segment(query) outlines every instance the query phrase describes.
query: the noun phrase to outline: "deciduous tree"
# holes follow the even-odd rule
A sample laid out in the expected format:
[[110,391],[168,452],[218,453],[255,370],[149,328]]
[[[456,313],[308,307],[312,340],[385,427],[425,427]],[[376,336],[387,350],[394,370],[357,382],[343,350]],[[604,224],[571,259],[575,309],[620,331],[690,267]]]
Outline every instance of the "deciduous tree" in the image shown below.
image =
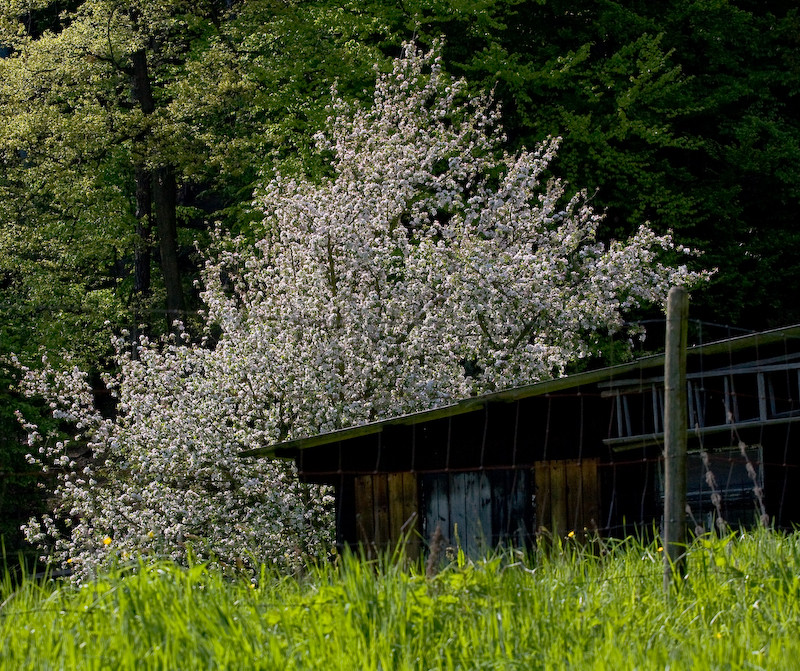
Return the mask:
[[662,252],[684,252],[643,226],[630,240],[602,244],[594,238],[601,217],[591,209],[583,192],[566,198],[564,184],[545,175],[558,143],[555,138],[513,155],[503,152],[498,112],[487,98],[468,99],[465,82],[447,77],[437,56],[408,47],[391,72],[379,77],[371,107],[359,107],[335,98],[327,130],[317,135],[318,148],[331,159],[329,177],[310,179],[278,175],[266,183],[258,199],[264,215],[262,238],[256,243],[219,239],[220,250],[206,265],[204,299],[212,332],[203,346],[174,335],[158,343],[142,337],[134,359],[120,339],[119,376],[108,380],[119,400],[111,418],[96,411],[86,378],[79,370],[28,372],[28,391],[48,396],[58,417],[78,428],[73,440],[56,440],[31,429],[32,459],[60,471],[56,514],[29,525],[31,540],[54,543],[54,557],[86,572],[110,555],[145,550],[184,559],[188,543],[230,565],[260,559],[291,563],[326,540],[325,499],[301,488],[286,467],[266,461],[245,462],[237,457],[242,449],[442,404],[455,398],[560,375],[572,360],[594,354],[605,337],[624,328],[624,311],[643,302],[662,302],[669,286],[700,280],[683,266],[669,268],[658,260]]

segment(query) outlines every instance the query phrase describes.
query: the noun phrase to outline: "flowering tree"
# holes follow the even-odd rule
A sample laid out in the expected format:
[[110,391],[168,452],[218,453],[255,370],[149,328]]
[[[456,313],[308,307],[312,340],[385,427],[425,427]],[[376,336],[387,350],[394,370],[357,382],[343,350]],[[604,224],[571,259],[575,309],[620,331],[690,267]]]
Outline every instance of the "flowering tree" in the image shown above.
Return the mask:
[[379,76],[372,107],[360,110],[335,99],[327,132],[316,136],[320,150],[331,157],[331,176],[318,181],[277,176],[264,187],[259,203],[264,213],[263,237],[254,246],[230,240],[206,266],[204,294],[208,323],[218,329],[214,344],[195,345],[180,337],[154,344],[142,338],[135,358],[119,346],[120,374],[108,382],[119,398],[114,418],[96,412],[84,377],[81,373],[28,372],[28,390],[50,397],[56,414],[78,427],[77,443],[85,442],[91,458],[81,462],[68,442],[43,439],[30,427],[39,463],[59,466],[56,515],[29,524],[29,536],[40,543],[55,542],[55,558],[90,568],[110,554],[151,548],[183,560],[187,541],[231,564],[256,560],[291,561],[329,540],[325,495],[302,487],[283,464],[238,459],[239,450],[434,406],[456,398],[560,375],[571,361],[593,353],[599,338],[623,329],[623,311],[643,302],[663,300],[670,285],[696,282],[699,275],[658,262],[658,254],[675,247],[643,226],[631,240],[603,245],[593,238],[600,216],[592,211],[583,192],[566,199],[564,184],[545,175],[558,143],[554,138],[515,156],[503,152],[499,118],[489,99],[467,99],[465,84],[444,74],[435,53],[423,54],[409,45],[391,73]]

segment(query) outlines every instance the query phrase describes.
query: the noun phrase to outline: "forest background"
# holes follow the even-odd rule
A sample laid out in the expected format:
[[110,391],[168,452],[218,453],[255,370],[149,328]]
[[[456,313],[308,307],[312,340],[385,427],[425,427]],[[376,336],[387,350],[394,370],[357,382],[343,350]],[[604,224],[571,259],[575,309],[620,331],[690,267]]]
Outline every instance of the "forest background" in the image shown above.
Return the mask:
[[[68,352],[97,374],[111,361],[110,334],[124,329],[158,335],[176,317],[199,325],[196,280],[215,228],[256,237],[261,216],[252,205],[258,187],[275,169],[325,175],[326,165],[313,150],[312,134],[325,123],[332,84],[345,99],[368,100],[377,69],[385,71],[407,38],[424,45],[443,35],[445,69],[468,80],[475,92],[491,90],[502,109],[509,150],[534,145],[550,134],[564,138],[552,170],[571,184],[595,194],[591,204],[607,213],[599,234],[605,240],[630,236],[644,220],[659,234],[672,229],[677,242],[704,250],[699,266],[718,269],[711,282],[693,295],[693,316],[703,322],[755,329],[800,321],[795,292],[800,272],[800,229],[796,224],[800,194],[800,119],[791,111],[800,85],[800,14],[793,3],[710,0],[661,3],[528,0],[411,0],[394,2],[239,0],[116,2],[96,0],[62,2],[3,0],[0,11],[0,357],[14,351],[30,364],[45,350],[53,361]],[[7,551],[19,546],[18,526],[41,502],[34,484],[43,477],[23,460],[28,449],[13,412],[25,402],[9,388],[14,370],[0,360],[0,518]]]

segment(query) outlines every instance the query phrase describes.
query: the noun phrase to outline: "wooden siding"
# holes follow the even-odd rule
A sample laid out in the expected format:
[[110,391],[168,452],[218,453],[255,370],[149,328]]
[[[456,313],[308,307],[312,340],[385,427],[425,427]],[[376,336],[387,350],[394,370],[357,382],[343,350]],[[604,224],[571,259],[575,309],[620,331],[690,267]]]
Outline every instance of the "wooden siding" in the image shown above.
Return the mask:
[[545,530],[554,536],[563,537],[572,532],[582,537],[586,531],[597,529],[600,509],[600,489],[598,479],[598,459],[539,461],[534,466],[536,517],[539,528]]
[[354,477],[354,494],[357,542],[362,545],[369,556],[375,556],[375,552],[393,551],[401,540],[405,539],[406,553],[409,558],[414,559],[419,556],[420,543],[418,510],[417,477],[408,471],[398,473],[381,473]]
[[445,544],[450,547],[460,547],[467,555],[476,556],[499,545],[510,543],[522,546],[530,542],[531,534],[532,510],[530,493],[531,481],[529,470],[499,469],[430,474],[421,475],[423,532],[429,543],[438,526],[443,536]]

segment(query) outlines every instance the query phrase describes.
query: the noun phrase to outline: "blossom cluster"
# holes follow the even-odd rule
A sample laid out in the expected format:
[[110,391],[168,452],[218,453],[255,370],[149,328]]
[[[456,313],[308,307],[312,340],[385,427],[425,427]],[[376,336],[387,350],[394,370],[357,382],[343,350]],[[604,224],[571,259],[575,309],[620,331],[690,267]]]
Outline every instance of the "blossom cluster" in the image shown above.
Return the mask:
[[91,575],[110,559],[142,556],[186,562],[190,552],[197,559],[213,559],[231,570],[271,562],[288,569],[296,567],[310,554],[329,544],[331,497],[298,482],[290,463],[261,460],[246,462],[238,456],[243,447],[252,446],[239,426],[236,395],[214,385],[227,374],[219,367],[225,364],[208,349],[176,340],[151,342],[142,337],[134,359],[123,335],[117,340],[119,372],[106,381],[118,400],[114,417],[105,417],[94,409],[93,394],[87,376],[79,371],[28,370],[24,381],[28,392],[49,398],[56,418],[74,428],[73,437],[40,436],[35,426],[30,426],[29,444],[38,448],[28,459],[55,473],[56,480],[54,513],[29,522],[25,530],[30,540],[47,549],[51,560],[68,565],[79,578]]
[[[424,53],[409,45],[390,73],[378,75],[372,106],[358,108],[335,97],[327,129],[316,136],[320,151],[332,157],[330,177],[319,180],[277,175],[263,186],[257,203],[264,213],[262,237],[256,242],[223,240],[205,268],[203,297],[208,323],[216,328],[213,346],[176,336],[156,343],[141,337],[132,356],[123,336],[118,342],[119,373],[107,381],[119,401],[113,418],[95,411],[85,376],[79,372],[27,371],[28,390],[50,399],[58,416],[78,428],[72,443],[44,438],[31,426],[32,460],[59,470],[55,515],[30,522],[29,538],[52,548],[56,559],[92,568],[114,552],[152,551],[184,561],[188,547],[233,565],[266,560],[290,563],[330,542],[330,493],[302,486],[286,463],[238,458],[241,450],[440,405],[454,399],[561,375],[569,363],[594,352],[598,339],[623,329],[625,311],[644,302],[663,302],[671,285],[696,283],[703,276],[659,262],[662,252],[680,253],[671,240],[643,227],[629,240],[605,245],[594,238],[601,215],[593,211],[584,192],[568,196],[566,186],[547,172],[559,142],[554,137],[514,156],[504,151],[499,112],[488,98],[469,98],[465,83],[447,76],[435,51]],[[86,459],[75,458],[77,446],[87,451]]]

